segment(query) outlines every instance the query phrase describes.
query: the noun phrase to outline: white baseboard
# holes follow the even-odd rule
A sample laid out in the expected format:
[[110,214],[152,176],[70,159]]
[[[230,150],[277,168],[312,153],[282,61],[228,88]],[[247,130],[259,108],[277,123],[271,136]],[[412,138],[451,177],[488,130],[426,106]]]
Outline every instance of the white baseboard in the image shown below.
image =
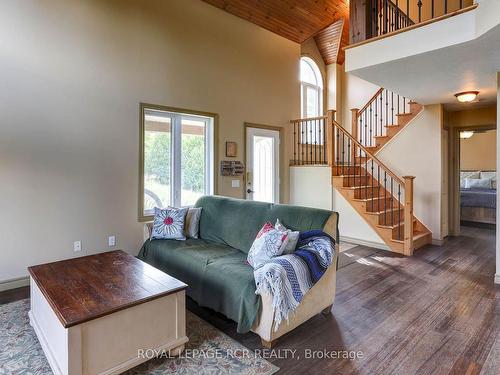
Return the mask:
[[4,291],[8,290],[22,287],[27,286],[29,286],[29,277],[21,277],[23,278],[12,279],[10,280],[0,281],[0,291]]
[[346,242],[359,245],[385,250],[390,250],[390,249],[386,244],[370,241],[359,239],[349,237],[345,236],[340,236],[340,241],[342,242]]
[[442,246],[443,246],[445,242],[445,240],[443,239],[435,239],[433,238],[431,243],[433,244],[431,245]]
[[496,284],[500,284],[500,274],[495,274],[494,281]]

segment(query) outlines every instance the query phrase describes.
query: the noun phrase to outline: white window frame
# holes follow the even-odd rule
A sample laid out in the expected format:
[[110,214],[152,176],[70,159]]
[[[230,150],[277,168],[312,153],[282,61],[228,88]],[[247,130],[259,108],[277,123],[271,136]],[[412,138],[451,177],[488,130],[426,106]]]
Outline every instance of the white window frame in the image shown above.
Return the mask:
[[171,165],[170,172],[171,189],[170,190],[170,205],[176,207],[181,207],[182,175],[182,119],[194,120],[204,122],[205,150],[205,195],[214,195],[216,190],[215,181],[215,156],[216,152],[215,141],[215,129],[219,115],[212,113],[194,111],[141,103],[140,140],[139,211],[139,221],[148,221],[152,219],[153,215],[144,211],[144,164],[145,160],[144,156],[145,126],[145,117],[148,112],[171,119],[171,148],[172,152],[170,160]]
[[315,76],[317,84],[313,84],[309,82],[301,81],[301,117],[306,119],[307,107],[307,88],[312,88],[315,92],[316,90],[318,107],[317,110],[317,114],[313,115],[312,117],[322,116],[323,112],[323,78],[318,66],[312,58],[305,56],[301,56],[300,62],[304,62],[310,66]]

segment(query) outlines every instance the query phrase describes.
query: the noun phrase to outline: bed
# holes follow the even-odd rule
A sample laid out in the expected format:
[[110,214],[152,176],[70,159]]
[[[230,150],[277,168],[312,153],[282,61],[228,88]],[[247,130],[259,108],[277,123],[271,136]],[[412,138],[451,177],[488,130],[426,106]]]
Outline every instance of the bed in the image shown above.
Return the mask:
[[470,222],[492,224],[496,223],[496,171],[461,171],[460,175],[461,217],[461,222]]

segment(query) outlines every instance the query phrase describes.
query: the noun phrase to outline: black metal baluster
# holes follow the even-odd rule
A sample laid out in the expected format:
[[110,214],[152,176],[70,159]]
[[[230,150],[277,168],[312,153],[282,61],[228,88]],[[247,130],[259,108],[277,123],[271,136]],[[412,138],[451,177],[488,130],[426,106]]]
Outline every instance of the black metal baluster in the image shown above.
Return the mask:
[[301,147],[300,151],[300,155],[301,159],[300,164],[303,165],[304,163],[304,122],[302,121],[300,122],[301,140],[300,147]]
[[406,9],[406,13],[407,19],[411,19],[410,16],[410,9],[409,0],[407,0]]
[[374,162],[372,158],[371,160],[371,176],[370,180],[371,188],[371,201],[372,205],[371,210],[373,213],[374,209],[374,201],[373,196],[374,198],[373,192],[374,174]]
[[370,123],[367,136],[368,136],[367,141],[365,145],[365,146],[369,147],[367,146],[371,145],[371,139],[372,129],[373,113],[372,104],[374,103],[370,103],[370,113],[369,117],[370,119]]
[[[350,181],[351,173],[350,168],[351,170],[350,160],[351,162],[351,139],[349,138],[347,138],[347,144],[348,148],[347,153],[348,153],[347,157],[348,161],[347,159],[348,179],[348,185],[351,186],[349,182]],[[354,186],[355,184],[355,179],[353,184]]]
[[383,122],[383,92],[384,94],[383,90],[380,95],[380,120],[379,118],[380,124],[380,133],[377,135],[382,135],[381,132],[382,132]]
[[313,144],[312,131],[313,125],[312,121],[309,121],[310,124],[309,129],[309,133],[310,149],[309,147],[310,154],[310,158],[309,163],[312,164],[313,162]]
[[317,139],[318,123],[318,119],[315,120],[314,137],[314,164],[317,164],[317,158],[318,144]]
[[[398,224],[401,224],[400,220],[401,218],[401,186],[398,182]],[[398,225],[398,239],[401,240],[401,225]]]
[[[366,119],[366,114],[369,112],[365,110],[365,137],[362,139],[364,139],[363,144],[363,146],[366,146],[366,138],[368,135],[368,125]],[[371,106],[370,107],[371,109]]]
[[[385,99],[386,111],[385,124],[387,127],[388,123],[388,92],[386,88],[385,93]],[[382,132],[383,129],[381,129],[381,135],[385,135]]]
[[399,29],[400,21],[399,4],[399,0],[396,0],[396,22],[395,29],[397,30]]
[[448,6],[448,1],[446,0],[444,2],[444,14],[447,14]]
[[[391,92],[391,121],[389,125],[395,124],[394,123],[394,94],[395,93]],[[387,128],[386,131],[388,130]]]
[[[374,113],[375,130],[377,128],[378,122],[378,111],[377,104],[378,106],[378,101],[376,98],[374,101],[375,104]],[[370,146],[373,146],[373,134],[371,128],[370,131]]]
[[345,169],[344,171],[345,161],[345,143],[344,134],[342,131],[342,157],[341,161],[342,167],[342,175],[345,175]]
[[434,15],[435,11],[434,10],[435,0],[432,0],[431,3],[431,18],[434,18]]
[[391,192],[390,196],[391,204],[391,221],[392,225],[391,223],[392,226],[394,222],[394,217],[393,200],[393,182],[394,180],[392,176],[391,177]]
[[459,3],[460,9],[464,8],[463,7],[463,0],[460,0]]
[[423,1],[419,0],[417,4],[418,8],[418,20],[419,24],[421,22],[422,8],[422,2]]
[[384,225],[387,225],[387,206],[386,208],[387,200],[387,173],[384,169],[384,215]]

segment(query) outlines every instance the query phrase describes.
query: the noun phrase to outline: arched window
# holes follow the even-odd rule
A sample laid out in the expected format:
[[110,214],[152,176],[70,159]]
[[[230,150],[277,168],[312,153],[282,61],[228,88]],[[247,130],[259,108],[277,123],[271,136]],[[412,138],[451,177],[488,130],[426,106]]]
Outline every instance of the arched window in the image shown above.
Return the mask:
[[310,57],[302,57],[300,61],[301,98],[301,117],[304,118],[323,116],[323,81],[320,70],[315,62]]

